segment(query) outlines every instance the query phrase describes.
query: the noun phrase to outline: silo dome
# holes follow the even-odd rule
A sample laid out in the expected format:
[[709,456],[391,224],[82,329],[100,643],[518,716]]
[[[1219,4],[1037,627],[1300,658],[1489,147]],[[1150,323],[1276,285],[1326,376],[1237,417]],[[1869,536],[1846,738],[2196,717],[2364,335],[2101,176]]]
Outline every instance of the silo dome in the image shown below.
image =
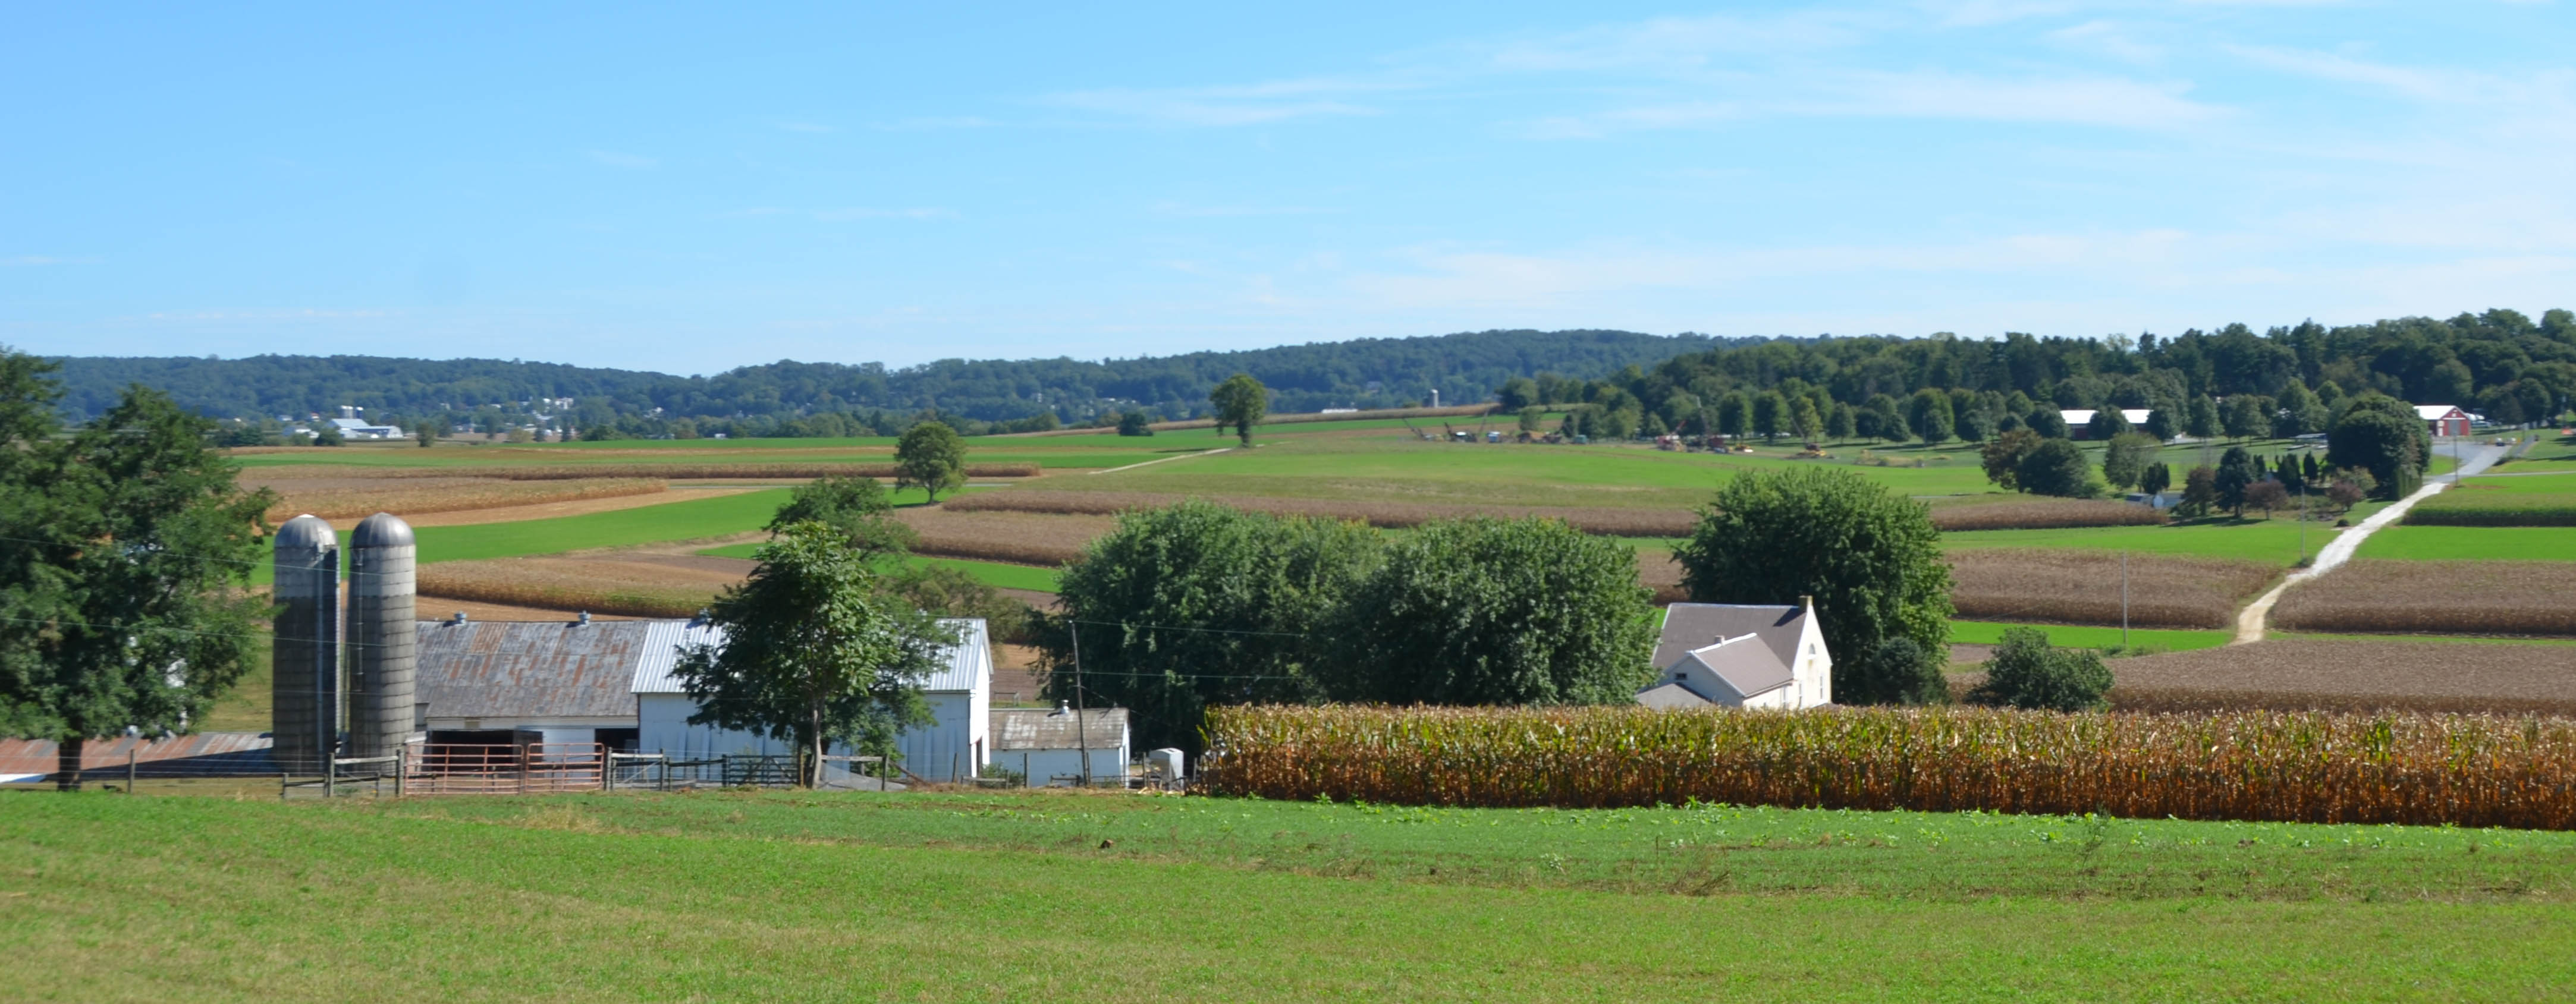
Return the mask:
[[405,521],[389,513],[380,512],[364,519],[352,532],[351,548],[358,549],[414,546],[416,542],[413,530]]
[[288,521],[278,530],[273,543],[276,550],[309,551],[337,546],[336,534],[328,522],[310,514],[302,514]]

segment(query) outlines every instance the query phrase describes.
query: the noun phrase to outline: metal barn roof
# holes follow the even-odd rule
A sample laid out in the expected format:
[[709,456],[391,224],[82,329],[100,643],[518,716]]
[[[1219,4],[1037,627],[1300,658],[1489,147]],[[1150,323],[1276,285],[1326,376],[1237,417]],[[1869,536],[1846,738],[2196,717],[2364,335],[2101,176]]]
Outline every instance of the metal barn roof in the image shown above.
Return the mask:
[[1077,712],[1061,709],[995,709],[990,712],[990,732],[994,751],[1030,751],[1079,749],[1086,740],[1092,750],[1113,749],[1125,745],[1128,726],[1127,709],[1112,708]]
[[[82,748],[83,773],[103,771],[120,777],[130,751],[134,755],[139,777],[169,777],[245,775],[273,776],[278,772],[271,757],[272,738],[264,733],[232,732],[207,732],[161,739],[143,739],[124,737],[89,740]],[[58,769],[58,746],[54,741],[37,739],[0,739],[0,778],[51,775]]]
[[[680,694],[686,691],[671,674],[682,645],[721,643],[725,633],[719,628],[694,621],[633,621],[648,628],[648,641],[639,660],[634,665],[629,691],[633,694]],[[925,693],[970,692],[984,686],[991,674],[989,631],[981,618],[949,618],[939,622],[960,632],[960,643],[949,650],[944,665],[922,681]]]
[[426,621],[418,623],[418,692],[430,716],[442,718],[567,717],[632,716],[637,712],[630,684],[636,664],[648,648],[651,622],[625,621],[564,622]]

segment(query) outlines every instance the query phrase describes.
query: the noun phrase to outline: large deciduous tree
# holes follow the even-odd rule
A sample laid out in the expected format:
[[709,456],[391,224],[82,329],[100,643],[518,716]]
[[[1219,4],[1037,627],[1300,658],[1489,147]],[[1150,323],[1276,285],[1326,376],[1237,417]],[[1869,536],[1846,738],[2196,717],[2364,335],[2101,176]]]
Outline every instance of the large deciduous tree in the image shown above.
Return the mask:
[[1834,662],[1834,689],[1837,696],[1908,693],[1928,697],[1918,682],[1941,669],[1951,613],[1950,574],[1926,507],[1858,474],[1819,468],[1741,474],[1720,489],[1687,542],[1675,550],[1687,592],[1694,602],[1788,604],[1812,595]]
[[2091,467],[2082,449],[2070,440],[2052,438],[2043,440],[2019,461],[2016,470],[2016,480],[2021,491],[2066,498],[2088,498],[2098,494]]
[[1058,611],[1035,624],[1036,642],[1049,669],[1045,690],[1051,698],[1130,708],[1140,744],[1199,749],[1201,713],[1211,703],[1319,701],[1325,693],[1311,671],[1326,622],[1379,561],[1383,542],[1375,531],[1356,523],[1250,513],[1202,500],[1122,514],[1116,529],[1092,541],[1060,574]]
[[924,421],[908,429],[899,440],[895,455],[899,487],[920,487],[925,489],[930,501],[936,502],[938,493],[963,486],[965,445],[953,428],[939,421]]
[[2368,471],[2374,479],[2377,497],[2394,500],[2403,497],[2417,487],[2429,458],[2430,440],[2426,425],[2409,407],[2383,394],[2371,393],[2348,399],[2329,430],[2327,465],[2334,468],[2354,468]]
[[181,410],[166,394],[138,386],[127,387],[117,404],[67,437],[56,435],[52,365],[0,349],[0,733],[56,740],[62,788],[76,788],[85,740],[133,730],[146,735],[185,732],[251,667],[263,601],[245,587],[261,553],[262,516],[274,496],[240,491],[233,463],[206,447],[214,423]]
[[821,780],[821,757],[837,742],[868,755],[893,756],[900,731],[932,721],[920,683],[938,668],[944,648],[958,643],[957,635],[930,615],[888,599],[866,557],[845,545],[843,532],[819,521],[791,525],[754,555],[760,563],[742,585],[730,588],[709,607],[709,622],[724,629],[723,641],[684,648],[673,673],[698,708],[688,721],[788,741],[797,752],[800,782],[812,787]]
[[1251,429],[1266,417],[1268,402],[1268,390],[1262,383],[1246,373],[1236,373],[1218,385],[1211,393],[1209,398],[1218,428],[1234,427],[1242,445],[1251,446]]
[[1389,546],[1385,561],[1350,595],[1330,634],[1335,646],[1324,673],[1327,690],[1334,699],[1406,704],[1572,704],[1626,701],[1655,674],[1649,660],[1656,636],[1649,591],[1638,585],[1633,551],[1608,538],[1585,534],[1555,520],[1473,518],[1428,524]]
[[912,528],[891,518],[893,499],[874,478],[827,476],[794,489],[788,502],[782,505],[766,528],[774,536],[799,523],[818,522],[839,531],[844,544],[869,559],[908,552],[918,539]]
[[2158,441],[2150,435],[2129,432],[2114,435],[2107,444],[2103,464],[2103,478],[2112,486],[2123,491],[2138,486],[2145,471],[2157,453]]

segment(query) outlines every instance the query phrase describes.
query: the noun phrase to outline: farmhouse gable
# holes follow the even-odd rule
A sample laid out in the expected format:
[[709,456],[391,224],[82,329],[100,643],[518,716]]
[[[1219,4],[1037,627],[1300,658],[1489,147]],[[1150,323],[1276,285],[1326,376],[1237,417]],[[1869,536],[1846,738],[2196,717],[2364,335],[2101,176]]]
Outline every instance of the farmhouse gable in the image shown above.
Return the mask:
[[1636,696],[1639,702],[1653,708],[1720,707],[1805,708],[1831,703],[1831,660],[1809,599],[1797,606],[1706,604],[1675,604],[1668,608],[1654,658],[1659,677]]

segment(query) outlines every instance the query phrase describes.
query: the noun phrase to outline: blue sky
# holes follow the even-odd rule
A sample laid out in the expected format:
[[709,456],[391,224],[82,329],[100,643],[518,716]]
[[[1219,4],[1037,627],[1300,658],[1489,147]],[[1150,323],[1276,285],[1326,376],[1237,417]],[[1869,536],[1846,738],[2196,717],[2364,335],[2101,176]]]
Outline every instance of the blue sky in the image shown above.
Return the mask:
[[1612,327],[1665,333],[2079,335],[2576,305],[2576,17],[2566,4],[2112,3],[1978,1],[1830,7],[1307,3],[1247,14],[1208,4],[996,7],[521,7],[415,15],[401,5],[10,6],[0,27],[0,342],[48,354],[242,355],[270,351],[521,358],[699,373],[782,358],[904,364],[945,357],[1118,356],[1505,327]]

